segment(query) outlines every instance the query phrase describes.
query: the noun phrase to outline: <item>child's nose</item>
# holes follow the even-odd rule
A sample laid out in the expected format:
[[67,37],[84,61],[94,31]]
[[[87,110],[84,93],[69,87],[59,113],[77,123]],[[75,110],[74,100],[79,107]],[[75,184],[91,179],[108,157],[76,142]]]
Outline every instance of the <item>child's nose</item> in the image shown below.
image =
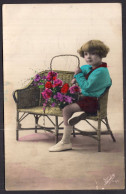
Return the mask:
[[89,54],[86,56],[89,58],[92,56]]

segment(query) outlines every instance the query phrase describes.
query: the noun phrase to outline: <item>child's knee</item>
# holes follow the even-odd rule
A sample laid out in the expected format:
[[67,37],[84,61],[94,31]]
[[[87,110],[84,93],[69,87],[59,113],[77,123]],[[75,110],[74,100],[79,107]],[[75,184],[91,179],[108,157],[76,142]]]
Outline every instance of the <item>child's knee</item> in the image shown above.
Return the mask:
[[63,109],[63,115],[67,113],[68,111],[68,107],[66,105]]
[[64,107],[63,110],[63,115],[73,112],[72,111],[71,107],[72,106],[68,105]]

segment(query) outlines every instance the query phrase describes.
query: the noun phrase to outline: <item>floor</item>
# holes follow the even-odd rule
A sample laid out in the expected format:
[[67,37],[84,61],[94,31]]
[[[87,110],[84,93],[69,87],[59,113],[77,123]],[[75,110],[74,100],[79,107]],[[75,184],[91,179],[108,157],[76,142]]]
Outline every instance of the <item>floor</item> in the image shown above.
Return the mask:
[[[102,152],[97,152],[97,142],[93,139],[89,137],[79,135],[75,137],[71,136],[71,140],[73,145],[73,149],[69,151],[50,153],[48,150],[51,146],[55,144],[55,139],[53,135],[47,132],[40,131],[36,134],[32,131],[21,131],[19,141],[16,141],[16,134],[15,130],[16,124],[16,117],[11,114],[12,110],[15,116],[16,112],[12,104],[11,108],[6,111],[6,117],[8,117],[8,120],[5,119],[5,160],[6,164],[5,173],[6,178],[5,180],[6,186],[6,190],[95,190],[118,189],[124,189],[124,140],[123,127],[120,127],[120,122],[118,118],[113,121],[111,116],[117,113],[114,111],[109,114],[110,124],[116,139],[116,143],[113,142],[110,136],[102,136]],[[33,117],[30,115],[28,119],[24,120],[23,125],[29,126],[33,127]],[[83,129],[87,127],[85,123],[81,121],[77,126]]]

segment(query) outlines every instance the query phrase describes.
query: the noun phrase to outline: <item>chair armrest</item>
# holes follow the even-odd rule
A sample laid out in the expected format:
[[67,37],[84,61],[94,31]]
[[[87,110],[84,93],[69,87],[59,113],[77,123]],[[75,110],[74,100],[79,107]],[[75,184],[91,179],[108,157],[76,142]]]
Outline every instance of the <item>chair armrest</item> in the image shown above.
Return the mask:
[[[33,84],[32,85],[33,81],[32,79],[28,84],[29,85],[27,85],[23,88],[15,90],[12,95],[13,95],[13,98],[15,102],[17,105],[17,107],[18,109],[27,108],[38,106],[40,105],[41,99],[41,89],[37,87],[36,88]],[[37,74],[42,75],[48,74],[47,73],[47,71],[43,71]]]
[[17,107],[18,109],[27,108],[38,106],[39,106],[40,100],[40,89],[36,87],[32,86],[34,87],[30,87],[23,89],[17,90],[13,92],[13,97],[16,104],[17,102]]
[[12,95],[13,95],[13,100],[14,98],[15,103],[18,103],[17,96],[17,90],[15,90]]

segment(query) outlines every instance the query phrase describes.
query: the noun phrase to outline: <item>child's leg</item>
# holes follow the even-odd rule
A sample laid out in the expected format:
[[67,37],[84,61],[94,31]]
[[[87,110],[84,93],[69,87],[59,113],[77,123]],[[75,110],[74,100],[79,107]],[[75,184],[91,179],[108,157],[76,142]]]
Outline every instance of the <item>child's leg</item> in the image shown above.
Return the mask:
[[80,111],[81,111],[81,110],[78,104],[74,103],[69,105],[68,104],[65,108],[64,106],[63,112],[64,128],[63,136],[62,137],[61,141],[60,141],[55,145],[50,148],[49,147],[49,151],[54,152],[66,150],[72,149],[72,145],[70,141],[71,131],[72,133],[73,128],[74,127],[68,124],[68,120],[73,114],[74,113]]
[[64,125],[66,126],[70,126],[68,122],[68,118],[69,120],[73,114],[74,113],[80,111],[81,111],[81,110],[78,104],[77,103],[73,103],[73,104],[68,105],[64,107],[63,111],[63,115]]

